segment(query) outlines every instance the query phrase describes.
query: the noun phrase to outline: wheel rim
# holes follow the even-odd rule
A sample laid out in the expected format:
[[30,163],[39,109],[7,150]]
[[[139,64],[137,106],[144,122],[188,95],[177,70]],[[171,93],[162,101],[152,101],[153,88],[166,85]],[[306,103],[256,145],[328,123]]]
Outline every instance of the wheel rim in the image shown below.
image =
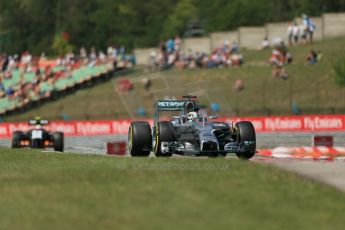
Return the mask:
[[133,142],[132,144],[133,140],[133,135],[132,126],[129,127],[128,136],[128,148],[130,152],[132,150]]

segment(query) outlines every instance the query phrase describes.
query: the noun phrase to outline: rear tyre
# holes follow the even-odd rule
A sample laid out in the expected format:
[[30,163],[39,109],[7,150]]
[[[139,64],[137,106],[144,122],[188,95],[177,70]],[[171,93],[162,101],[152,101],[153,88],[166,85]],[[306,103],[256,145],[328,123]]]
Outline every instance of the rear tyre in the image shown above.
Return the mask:
[[13,132],[12,143],[12,148],[20,148],[21,146],[21,141],[23,140],[24,134],[22,131],[15,131]]
[[64,133],[60,132],[56,132],[52,134],[53,140],[53,145],[54,151],[56,151],[63,152],[64,150]]
[[128,135],[128,147],[130,155],[134,157],[146,157],[150,155],[150,152],[152,148],[152,139],[151,130],[150,126],[148,122],[140,121],[136,121],[138,122],[132,122],[129,128]]
[[165,153],[162,152],[161,147],[162,142],[172,142],[176,140],[175,131],[172,123],[168,121],[160,121],[162,122],[158,122],[155,127],[155,137],[156,139],[154,149],[154,153],[156,157],[171,157],[172,155],[172,153],[171,152]]
[[237,130],[236,140],[238,144],[246,142],[249,142],[248,146],[247,146],[249,150],[245,152],[236,153],[237,157],[241,159],[249,159],[255,155],[256,149],[256,136],[254,127],[252,123],[248,121],[242,121],[236,123],[235,126]]

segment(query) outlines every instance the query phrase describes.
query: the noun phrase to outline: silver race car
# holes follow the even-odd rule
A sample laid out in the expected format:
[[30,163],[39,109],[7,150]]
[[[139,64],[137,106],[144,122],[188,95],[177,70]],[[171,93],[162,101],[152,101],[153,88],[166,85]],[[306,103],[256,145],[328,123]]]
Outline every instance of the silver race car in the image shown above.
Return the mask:
[[[149,156],[151,150],[158,157],[169,157],[175,154],[190,156],[225,156],[229,153],[235,153],[239,158],[248,159],[254,156],[256,152],[256,136],[254,128],[251,122],[247,121],[241,121],[234,124],[226,122],[216,122],[210,121],[218,117],[201,115],[200,116],[198,98],[194,96],[185,96],[180,100],[160,100],[155,103],[155,108],[154,125],[152,131],[149,123],[145,121],[136,121],[131,123],[128,134],[128,146],[131,156]],[[170,120],[160,120],[160,112],[180,113],[171,117]]]

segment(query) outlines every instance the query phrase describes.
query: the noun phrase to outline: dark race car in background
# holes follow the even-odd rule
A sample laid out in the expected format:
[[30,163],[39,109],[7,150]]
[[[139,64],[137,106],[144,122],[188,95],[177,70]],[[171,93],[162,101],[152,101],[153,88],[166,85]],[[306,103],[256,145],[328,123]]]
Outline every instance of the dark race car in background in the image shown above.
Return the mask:
[[[256,152],[256,136],[254,128],[250,121],[241,121],[236,123],[220,122],[212,122],[217,117],[201,115],[199,113],[199,104],[196,96],[186,96],[181,100],[160,100],[155,103],[155,110],[154,125],[152,131],[149,123],[145,121],[136,121],[131,123],[128,134],[128,146],[131,156],[149,156],[151,150],[158,157],[168,157],[174,154],[189,156],[225,156],[229,153],[235,153],[239,158],[246,159],[253,157]],[[178,112],[178,116],[171,116],[170,121],[160,121],[160,113],[165,111]]]
[[64,134],[61,132],[53,132],[51,133],[42,127],[45,125],[48,125],[49,121],[38,118],[29,120],[29,125],[34,127],[27,132],[21,131],[14,131],[12,138],[12,148],[21,148],[25,147],[42,149],[45,148],[52,148],[56,151],[63,152],[64,150]]

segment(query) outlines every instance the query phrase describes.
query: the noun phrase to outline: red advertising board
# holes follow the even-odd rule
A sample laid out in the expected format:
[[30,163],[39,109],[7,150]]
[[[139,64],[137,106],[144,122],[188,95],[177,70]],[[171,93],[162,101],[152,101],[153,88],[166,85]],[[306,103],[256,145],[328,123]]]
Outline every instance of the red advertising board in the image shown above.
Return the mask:
[[[218,121],[236,122],[243,120],[248,120],[252,122],[257,132],[299,132],[304,131],[308,132],[313,131],[345,131],[345,115],[311,115],[307,116],[281,116],[259,117],[245,117],[223,118],[219,118]],[[66,136],[82,136],[105,135],[127,135],[128,130],[131,120],[103,120],[99,121],[52,121],[47,128],[52,131],[60,131],[64,132]],[[0,138],[7,138],[11,137],[13,131],[18,130],[27,130],[30,128],[27,123],[0,123]],[[147,121],[152,123],[152,119]]]
[[125,141],[118,141],[116,142],[107,142],[106,145],[106,153],[109,155],[115,155],[122,156],[126,155],[127,147],[127,142]]
[[312,145],[315,146],[320,146],[333,147],[333,136],[313,136],[313,141]]

